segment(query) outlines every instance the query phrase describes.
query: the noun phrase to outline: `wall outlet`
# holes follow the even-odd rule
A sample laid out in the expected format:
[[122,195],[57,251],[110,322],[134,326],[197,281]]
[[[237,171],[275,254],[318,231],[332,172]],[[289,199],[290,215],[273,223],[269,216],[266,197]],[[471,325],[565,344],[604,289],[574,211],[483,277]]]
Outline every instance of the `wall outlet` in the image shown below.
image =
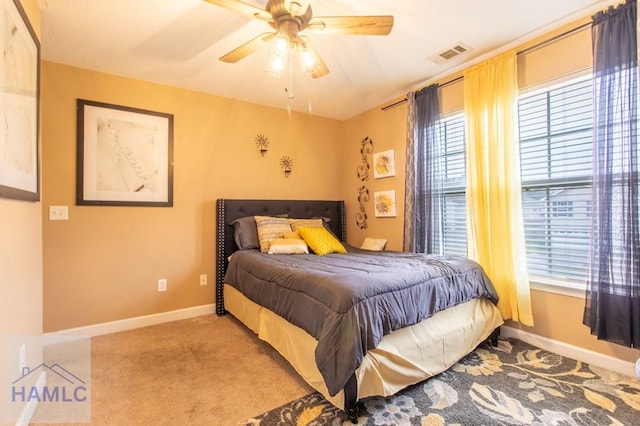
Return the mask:
[[49,220],[67,220],[69,219],[68,212],[68,206],[64,205],[65,206],[59,206],[51,205],[53,206],[49,206]]
[[207,284],[207,274],[200,274],[200,285],[202,286],[206,286]]
[[167,279],[159,279],[158,282],[158,292],[163,292],[167,291]]

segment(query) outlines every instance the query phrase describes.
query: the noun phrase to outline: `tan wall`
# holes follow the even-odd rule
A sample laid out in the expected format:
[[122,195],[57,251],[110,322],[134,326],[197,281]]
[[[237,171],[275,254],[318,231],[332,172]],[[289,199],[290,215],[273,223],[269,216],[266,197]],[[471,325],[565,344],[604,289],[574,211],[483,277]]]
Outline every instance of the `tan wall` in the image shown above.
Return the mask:
[[[9,200],[0,198],[0,336],[38,336],[42,334],[42,226],[41,203]],[[40,12],[36,0],[22,0],[21,2],[38,37],[40,33]],[[41,351],[34,351],[27,347],[27,365],[38,365],[42,357]],[[4,352],[0,350],[0,365],[5,365]],[[5,390],[4,386],[0,391],[0,399]],[[17,359],[18,353],[8,355]],[[15,364],[15,360],[10,361]]]
[[[69,205],[69,221],[44,221],[44,330],[48,332],[213,303],[215,276],[215,199],[220,198],[265,198],[340,199],[339,121],[321,118],[253,105],[180,89],[44,62],[43,67],[43,209],[47,212],[50,205]],[[141,207],[75,206],[76,138],[76,102],[79,98],[174,114],[174,204],[173,208]],[[254,142],[256,134],[264,134],[270,141],[269,152],[262,158]],[[286,179],[278,159],[285,154],[293,159],[293,173]],[[157,293],[158,278],[168,279],[168,292]],[[207,273],[209,286],[199,286],[199,276]]]
[[547,292],[535,290],[531,292],[533,314],[535,323],[535,327],[529,327],[510,321],[506,321],[508,326],[541,336],[610,356],[629,362],[635,363],[640,355],[640,351],[611,343],[600,341],[590,334],[589,328],[582,324],[584,305],[584,299],[556,294]]
[[[344,122],[342,147],[344,196],[347,213],[347,240],[352,245],[359,247],[365,237],[388,239],[387,250],[402,250],[404,208],[404,173],[406,137],[406,122],[407,112],[406,103],[385,111],[376,108]],[[395,163],[395,176],[375,179],[373,172],[373,153],[394,149]],[[374,192],[395,190],[396,198],[396,217],[376,217],[374,210]],[[358,178],[357,168],[362,164],[361,142],[366,136],[373,141],[373,152],[367,155],[367,161],[370,167],[368,180],[362,181]],[[356,213],[360,211],[358,196],[359,188],[364,185],[369,191],[369,201],[365,203],[367,229],[360,229],[356,221]]]
[[[389,238],[389,249],[402,249],[402,232],[403,210],[406,115],[406,104],[384,112],[377,108],[346,121],[343,154],[346,161],[345,195],[349,220],[349,241],[353,244],[359,244],[365,236]],[[509,326],[545,337],[634,363],[639,351],[598,340],[590,334],[589,329],[582,324],[583,299],[533,290],[532,299],[535,327],[525,327],[509,321]],[[518,66],[519,86],[523,89],[534,87],[540,83],[555,79],[566,74],[583,72],[591,63],[591,40],[589,31],[582,30],[563,37],[552,43],[532,48],[543,41],[560,35],[587,22],[583,19],[523,45],[518,50],[524,52],[518,55]],[[362,183],[356,179],[356,168],[360,161],[359,142],[365,135],[374,140],[374,152],[395,148],[397,174],[395,178],[375,179]],[[372,198],[374,191],[395,189],[397,198],[398,216],[392,219],[374,217],[371,199],[366,206],[368,217],[368,230],[357,229],[354,217],[355,212],[359,206],[357,200],[357,188],[363,183],[370,189]],[[444,114],[463,109],[463,80],[444,86],[440,93],[442,110]],[[460,73],[442,79],[440,83],[450,82],[458,77]]]

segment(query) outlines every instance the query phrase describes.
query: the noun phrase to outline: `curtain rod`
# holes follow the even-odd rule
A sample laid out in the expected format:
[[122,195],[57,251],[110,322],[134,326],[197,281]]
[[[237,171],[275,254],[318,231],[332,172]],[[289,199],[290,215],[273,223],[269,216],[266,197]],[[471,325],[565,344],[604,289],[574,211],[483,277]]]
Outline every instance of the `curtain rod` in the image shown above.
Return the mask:
[[[522,50],[517,52],[516,55],[527,53],[537,49],[579,31],[587,27],[591,26],[592,22],[587,22],[575,27],[570,29],[562,33],[540,42],[534,45]],[[407,98],[382,107],[380,108],[383,112],[401,105],[407,102]],[[445,87],[449,85],[457,82],[463,79],[463,76],[459,76],[440,85],[439,87]]]
[[[405,98],[401,100],[385,106],[380,108],[383,111],[394,108],[407,102],[407,98]],[[449,85],[457,82],[463,79],[463,76],[460,76],[439,85],[439,88],[445,87]]]
[[534,45],[522,50],[517,52],[516,55],[524,54],[542,47],[574,33],[584,29],[592,25],[591,21],[582,24],[576,27],[570,29],[562,33],[540,42]]

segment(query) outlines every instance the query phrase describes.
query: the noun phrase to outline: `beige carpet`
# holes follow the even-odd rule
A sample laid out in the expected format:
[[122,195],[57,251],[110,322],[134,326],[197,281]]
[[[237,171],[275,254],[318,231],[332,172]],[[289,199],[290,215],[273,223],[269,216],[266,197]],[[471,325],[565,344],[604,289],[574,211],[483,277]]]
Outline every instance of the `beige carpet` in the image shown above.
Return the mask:
[[92,424],[101,425],[234,425],[307,394],[313,391],[295,372],[279,354],[231,316],[220,317],[210,315],[92,338],[91,408]]

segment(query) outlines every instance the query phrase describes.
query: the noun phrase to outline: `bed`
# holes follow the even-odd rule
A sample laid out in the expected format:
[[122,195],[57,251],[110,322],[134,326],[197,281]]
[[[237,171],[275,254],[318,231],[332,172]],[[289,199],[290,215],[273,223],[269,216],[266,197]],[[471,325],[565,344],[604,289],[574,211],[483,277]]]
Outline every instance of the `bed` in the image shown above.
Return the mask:
[[[334,405],[344,410],[352,421],[356,418],[358,401],[371,396],[387,396],[444,371],[487,339],[495,340],[503,321],[495,305],[497,297],[491,283],[478,265],[465,258],[452,259],[418,254],[361,250],[346,244],[346,217],[344,201],[300,200],[264,200],[218,199],[217,203],[216,314],[230,313],[278,351],[308,383]],[[276,223],[299,220],[304,226],[297,229],[300,233],[309,231],[305,221],[309,220],[330,232],[346,251],[317,256],[312,249],[309,254],[268,254],[242,240],[237,223],[250,223],[254,217]]]

